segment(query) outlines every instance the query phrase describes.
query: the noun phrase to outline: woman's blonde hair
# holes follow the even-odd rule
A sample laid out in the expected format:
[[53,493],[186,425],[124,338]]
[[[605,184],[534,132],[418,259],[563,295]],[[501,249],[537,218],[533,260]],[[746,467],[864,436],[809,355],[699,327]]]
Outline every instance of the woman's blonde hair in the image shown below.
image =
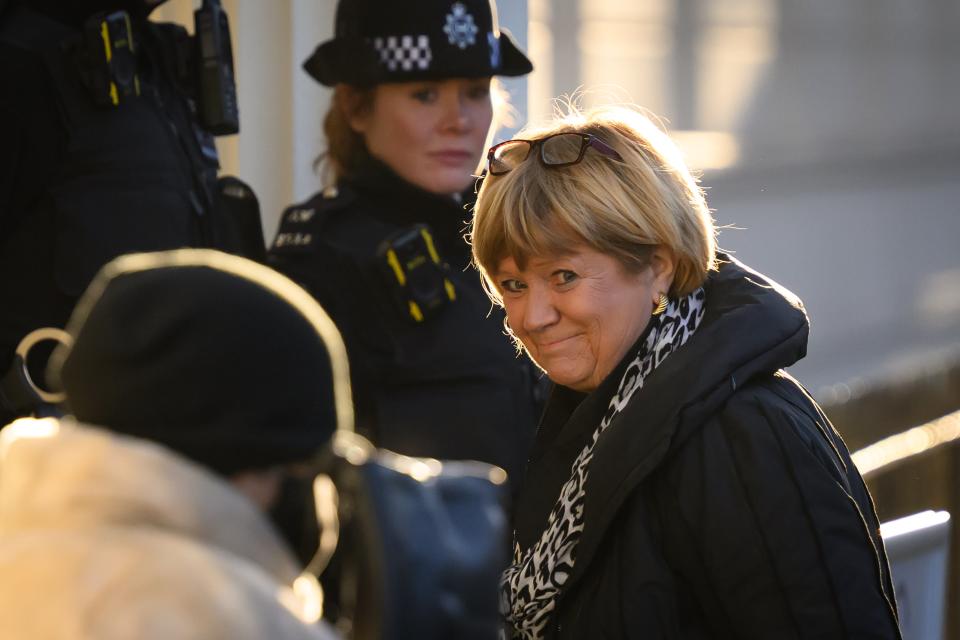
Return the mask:
[[688,294],[703,283],[709,271],[716,268],[716,230],[702,190],[671,140],[652,121],[637,109],[618,106],[581,111],[570,105],[569,112],[548,126],[525,130],[516,137],[535,141],[556,133],[573,132],[593,134],[620,154],[622,162],[589,148],[580,164],[559,168],[545,167],[534,154],[506,175],[486,177],[479,193],[471,232],[474,258],[483,276],[485,285],[494,302],[503,303],[491,276],[504,258],[512,257],[523,269],[529,257],[569,254],[579,243],[616,258],[628,272],[635,273],[647,266],[652,247],[660,245],[672,250],[676,261],[671,297]]

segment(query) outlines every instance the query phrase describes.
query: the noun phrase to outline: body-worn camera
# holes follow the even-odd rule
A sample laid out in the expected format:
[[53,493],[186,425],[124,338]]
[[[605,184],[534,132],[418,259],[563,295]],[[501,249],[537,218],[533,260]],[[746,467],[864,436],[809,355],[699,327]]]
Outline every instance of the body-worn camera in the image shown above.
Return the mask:
[[416,323],[421,323],[440,312],[444,306],[456,300],[456,291],[448,276],[449,268],[437,251],[428,225],[419,224],[393,234],[384,240],[378,252],[381,262],[381,267],[402,313]]
[[[191,37],[181,28],[183,35],[167,48],[173,59],[173,71],[186,92],[196,100],[198,120],[204,131],[217,136],[234,134],[239,132],[239,111],[228,17],[219,0],[203,0],[202,6],[195,12],[195,35]],[[83,83],[89,89],[96,104],[107,107],[119,107],[126,101],[141,95],[141,81],[138,71],[138,46],[135,40],[130,15],[123,10],[110,13],[97,13],[85,21],[81,46],[74,48]]]
[[140,95],[140,80],[137,72],[136,49],[129,14],[124,11],[96,14],[84,23],[84,38],[86,57],[86,83],[92,93],[95,102],[100,105],[117,107],[125,100]]

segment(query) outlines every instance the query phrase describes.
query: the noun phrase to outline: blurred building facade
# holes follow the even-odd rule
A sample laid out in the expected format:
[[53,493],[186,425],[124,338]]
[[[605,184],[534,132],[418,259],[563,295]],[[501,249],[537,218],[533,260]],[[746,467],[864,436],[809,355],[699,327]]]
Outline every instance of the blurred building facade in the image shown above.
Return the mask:
[[584,104],[614,99],[632,101],[663,117],[692,164],[702,170],[709,201],[720,224],[732,226],[721,234],[721,245],[799,294],[806,301],[813,325],[809,356],[795,370],[822,398],[845,392],[828,386],[891,375],[960,348],[960,54],[960,4],[952,0],[870,0],[789,2],[782,0],[530,0],[530,47],[538,69],[530,80],[530,118],[549,116],[552,97],[585,88]]

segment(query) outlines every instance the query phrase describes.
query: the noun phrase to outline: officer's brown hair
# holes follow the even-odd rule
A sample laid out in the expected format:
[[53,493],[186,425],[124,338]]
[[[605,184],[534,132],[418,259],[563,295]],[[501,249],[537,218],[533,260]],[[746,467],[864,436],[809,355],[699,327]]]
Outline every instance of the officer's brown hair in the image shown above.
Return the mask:
[[331,100],[330,107],[324,119],[323,127],[327,142],[327,151],[317,159],[316,165],[322,165],[327,173],[326,177],[331,184],[343,178],[353,176],[370,158],[363,136],[350,126],[350,116],[369,111],[373,106],[375,95],[375,87],[360,88],[342,84],[335,87]]

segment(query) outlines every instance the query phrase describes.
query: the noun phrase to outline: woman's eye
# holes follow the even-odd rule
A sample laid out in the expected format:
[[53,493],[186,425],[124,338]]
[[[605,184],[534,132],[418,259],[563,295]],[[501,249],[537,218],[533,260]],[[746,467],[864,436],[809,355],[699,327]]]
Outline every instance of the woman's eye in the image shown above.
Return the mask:
[[426,87],[417,90],[412,93],[412,97],[416,100],[423,103],[430,103],[436,100],[438,92],[435,88],[430,87]]
[[490,93],[490,89],[488,84],[482,84],[471,87],[467,90],[467,97],[472,100],[483,101],[489,99]]
[[506,279],[501,281],[500,285],[502,290],[508,292],[513,293],[517,293],[523,290],[523,288],[526,286],[518,280],[514,279]]
[[563,285],[568,284],[576,280],[578,276],[575,272],[566,270],[561,270],[556,273],[557,280],[559,284]]

